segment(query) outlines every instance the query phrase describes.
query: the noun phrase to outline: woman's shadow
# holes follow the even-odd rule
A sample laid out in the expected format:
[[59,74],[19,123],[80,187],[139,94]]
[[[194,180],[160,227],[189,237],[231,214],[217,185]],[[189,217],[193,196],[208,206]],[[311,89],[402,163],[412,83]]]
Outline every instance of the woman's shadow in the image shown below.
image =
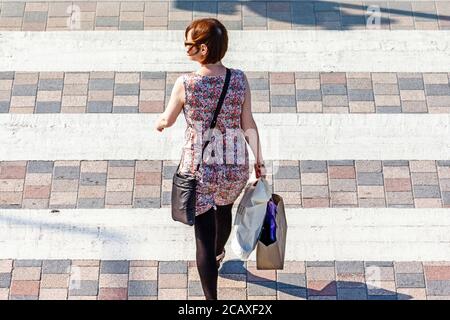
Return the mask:
[[[278,273],[279,278],[277,282],[251,273],[246,267],[244,261],[238,260],[228,260],[223,263],[219,271],[219,277],[236,281],[247,281],[247,290],[248,294],[254,296],[277,295],[277,291],[281,292],[296,299],[312,299],[323,296],[336,296],[336,300],[410,300],[412,296],[377,287],[375,281],[369,286],[364,282],[352,281],[339,281],[332,280],[323,287],[319,289],[307,288],[306,283],[306,275],[301,273]],[[371,292],[371,295],[368,294],[368,288]]]
[[[183,1],[177,0],[173,5],[178,10],[192,11],[199,13],[229,15],[235,15],[240,12],[240,4],[249,15],[245,19],[251,27],[266,27],[266,17],[274,21],[292,23],[292,28],[311,27],[316,27],[327,30],[344,30],[364,27],[389,29],[389,25],[398,21],[394,16],[411,17],[424,22],[429,21],[450,21],[450,16],[429,12],[421,12],[417,10],[408,10],[408,4],[401,4],[396,8],[388,7],[387,1],[365,5],[316,0],[318,1],[285,2],[269,1],[221,2],[219,9],[217,1]],[[244,22],[223,20],[223,23],[230,29],[241,29]]]

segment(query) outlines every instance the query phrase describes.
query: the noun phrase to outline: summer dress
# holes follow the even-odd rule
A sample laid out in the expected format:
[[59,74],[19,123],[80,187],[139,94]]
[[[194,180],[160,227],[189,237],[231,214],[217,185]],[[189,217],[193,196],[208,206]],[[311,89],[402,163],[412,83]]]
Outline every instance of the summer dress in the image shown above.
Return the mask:
[[[197,177],[196,198],[196,216],[206,212],[212,207],[230,204],[236,200],[248,182],[249,176],[249,170],[248,151],[240,121],[241,112],[245,94],[245,81],[243,71],[230,68],[231,75],[228,89],[216,122],[215,131],[211,131],[210,142],[204,152],[204,160],[197,171],[197,166],[201,161],[202,147],[206,140],[206,132],[209,128],[225,81],[225,75],[219,76],[204,76],[194,73],[182,74],[185,91],[185,102],[183,110],[187,125],[179,172],[193,174]],[[202,136],[199,136],[201,126]],[[222,148],[219,147],[222,140]]]

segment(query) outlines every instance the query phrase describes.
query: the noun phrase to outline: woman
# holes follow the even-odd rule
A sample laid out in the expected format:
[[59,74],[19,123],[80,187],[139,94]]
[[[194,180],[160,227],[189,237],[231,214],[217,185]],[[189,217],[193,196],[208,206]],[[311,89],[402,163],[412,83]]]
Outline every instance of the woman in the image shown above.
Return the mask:
[[[185,31],[185,48],[189,59],[200,63],[200,69],[196,72],[183,74],[176,80],[166,109],[156,122],[156,129],[160,132],[174,124],[179,113],[183,110],[188,126],[185,135],[185,140],[179,172],[195,174],[198,180],[196,191],[196,215],[194,224],[196,243],[196,262],[204,294],[207,300],[217,300],[218,269],[225,255],[225,245],[230,235],[232,227],[232,206],[248,182],[249,174],[248,150],[245,141],[250,145],[256,160],[254,166],[256,178],[265,177],[265,171],[257,128],[251,112],[251,98],[250,87],[246,76],[241,70],[230,68],[231,74],[228,90],[217,118],[216,127],[211,132],[210,144],[206,147],[202,161],[202,147],[206,140],[203,138],[209,129],[225,80],[226,68],[221,62],[227,50],[228,44],[227,30],[219,20],[211,18],[193,20]],[[227,141],[226,133],[237,131],[246,138],[239,149],[233,142]],[[233,150],[232,162],[223,150]],[[218,156],[214,157],[214,151],[218,151]],[[196,165],[201,162],[198,171]]]

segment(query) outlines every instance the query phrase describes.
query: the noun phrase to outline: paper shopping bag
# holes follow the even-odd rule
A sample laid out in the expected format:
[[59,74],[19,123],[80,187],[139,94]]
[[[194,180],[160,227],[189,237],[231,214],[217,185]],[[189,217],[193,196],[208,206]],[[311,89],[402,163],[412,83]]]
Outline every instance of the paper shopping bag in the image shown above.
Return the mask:
[[276,206],[276,216],[275,220],[276,224],[275,241],[268,245],[265,245],[264,242],[259,239],[257,244],[256,253],[257,270],[268,269],[284,269],[284,262],[287,231],[287,220],[286,220],[284,204],[282,197],[276,194],[272,194],[272,199]]
[[241,259],[245,260],[255,248],[259,238],[266,211],[267,202],[270,198],[271,194],[271,190],[265,178],[260,178],[256,181],[249,182],[245,188],[244,194],[238,206],[233,229],[231,247],[234,253]]

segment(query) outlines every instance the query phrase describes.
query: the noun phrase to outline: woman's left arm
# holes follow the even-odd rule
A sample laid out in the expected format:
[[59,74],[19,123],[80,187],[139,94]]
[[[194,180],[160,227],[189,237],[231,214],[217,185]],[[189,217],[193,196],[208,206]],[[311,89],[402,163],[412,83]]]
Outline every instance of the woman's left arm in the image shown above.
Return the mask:
[[185,96],[183,80],[182,76],[177,78],[174,84],[169,101],[167,107],[163,113],[159,117],[155,124],[155,129],[161,132],[165,128],[172,126],[175,122],[184,105],[184,94]]

